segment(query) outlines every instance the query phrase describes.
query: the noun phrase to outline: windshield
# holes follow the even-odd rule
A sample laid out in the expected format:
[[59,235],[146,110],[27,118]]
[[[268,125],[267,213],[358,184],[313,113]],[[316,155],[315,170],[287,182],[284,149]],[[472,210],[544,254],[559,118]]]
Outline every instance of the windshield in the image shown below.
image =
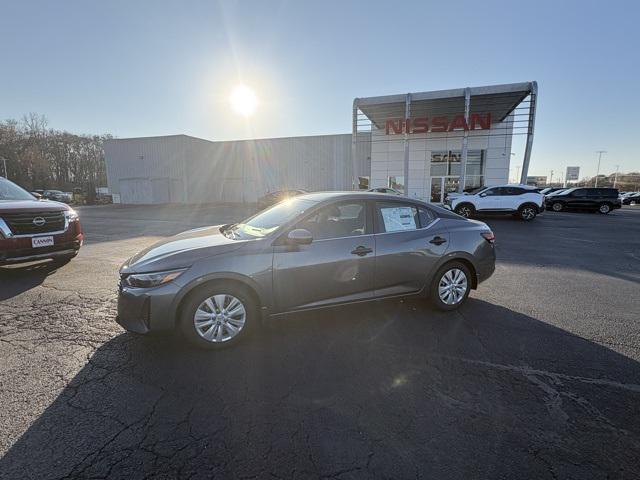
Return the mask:
[[281,226],[302,213],[317,202],[308,199],[290,198],[267,209],[240,223],[232,225],[222,232],[226,237],[234,239],[240,239],[261,238],[271,233]]
[[7,179],[0,177],[0,200],[34,200],[35,197],[28,192]]

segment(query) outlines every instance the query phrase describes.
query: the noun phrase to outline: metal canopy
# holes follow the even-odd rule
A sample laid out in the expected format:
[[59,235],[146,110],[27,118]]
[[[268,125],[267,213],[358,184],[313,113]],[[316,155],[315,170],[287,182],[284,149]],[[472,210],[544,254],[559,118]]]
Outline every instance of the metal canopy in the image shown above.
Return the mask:
[[[471,101],[469,113],[491,113],[493,122],[501,122],[521,104],[525,98],[531,94],[535,82],[519,83],[469,88]],[[411,93],[411,118],[453,115],[465,113],[465,88],[429,92]],[[404,118],[407,94],[360,98],[355,99],[355,105],[370,122],[378,128],[384,128],[385,123],[388,118]]]

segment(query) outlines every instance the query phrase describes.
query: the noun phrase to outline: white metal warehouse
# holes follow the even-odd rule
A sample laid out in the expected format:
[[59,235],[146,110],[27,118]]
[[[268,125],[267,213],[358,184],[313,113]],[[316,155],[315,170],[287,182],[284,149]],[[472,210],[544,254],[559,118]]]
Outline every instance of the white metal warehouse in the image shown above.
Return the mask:
[[170,203],[221,203],[254,202],[267,192],[284,189],[327,190],[350,190],[355,188],[391,186],[410,196],[440,203],[447,192],[508,182],[513,135],[526,135],[524,158],[515,160],[522,165],[522,178],[526,179],[532,146],[537,90],[536,82],[522,83],[364,98],[356,98],[353,103],[352,134],[344,134],[216,142],[183,135],[107,140],[105,146],[108,186],[116,202],[131,204]]

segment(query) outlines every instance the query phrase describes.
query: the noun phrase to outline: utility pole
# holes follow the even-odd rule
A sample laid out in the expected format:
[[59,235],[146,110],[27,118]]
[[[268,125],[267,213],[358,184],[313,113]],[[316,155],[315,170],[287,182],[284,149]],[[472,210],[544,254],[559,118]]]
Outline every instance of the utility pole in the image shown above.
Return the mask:
[[554,171],[552,170],[550,171],[550,175],[549,184],[552,185],[553,183],[553,175]]
[[7,180],[8,178],[7,166],[6,162],[8,160],[4,157],[2,157],[4,168],[4,176]]
[[616,169],[615,173],[614,180],[613,188],[616,188],[617,180],[617,178],[619,170],[620,165],[616,165]]
[[598,163],[596,176],[595,181],[595,185],[593,186],[597,187],[598,183],[598,178],[600,167],[602,154],[605,153],[607,153],[607,151],[601,150],[600,151],[596,151],[596,152],[598,155]]

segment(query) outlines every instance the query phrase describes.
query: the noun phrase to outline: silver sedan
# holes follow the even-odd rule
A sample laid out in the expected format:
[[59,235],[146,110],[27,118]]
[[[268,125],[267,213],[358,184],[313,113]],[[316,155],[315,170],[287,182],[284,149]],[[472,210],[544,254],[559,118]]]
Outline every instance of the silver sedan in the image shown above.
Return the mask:
[[486,224],[461,217],[449,211],[417,200],[367,192],[328,192],[302,195],[280,203],[239,223],[195,229],[161,241],[132,257],[121,267],[117,321],[126,329],[139,333],[177,330],[195,345],[206,348],[218,348],[236,343],[274,316],[300,311],[395,296],[420,295],[428,297],[438,309],[451,310],[460,307],[478,284],[491,276],[495,268],[494,235]]

